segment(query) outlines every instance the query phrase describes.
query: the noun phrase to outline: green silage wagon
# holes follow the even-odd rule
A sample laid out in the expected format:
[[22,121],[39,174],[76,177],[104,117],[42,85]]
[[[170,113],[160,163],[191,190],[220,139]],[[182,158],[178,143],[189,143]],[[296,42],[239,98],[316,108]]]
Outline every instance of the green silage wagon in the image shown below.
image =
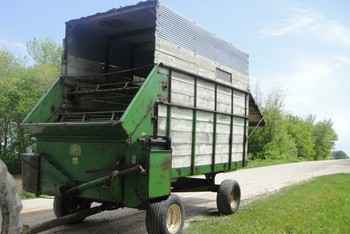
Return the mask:
[[[236,181],[225,181],[220,185],[215,184],[216,173],[232,171],[245,166],[247,159],[247,132],[249,124],[261,122],[261,116],[248,90],[248,55],[156,2],[148,1],[67,22],[61,76],[24,120],[24,126],[30,130],[34,143],[31,151],[23,155],[23,168],[24,188],[30,192],[55,196],[54,211],[58,218],[90,207],[93,202],[101,203],[104,209],[114,209],[125,207],[147,210],[146,225],[149,233],[181,233],[184,221],[184,208],[179,198],[171,192],[217,191],[218,211],[229,215],[237,210],[240,202],[240,187]],[[205,178],[192,177],[205,174]]]

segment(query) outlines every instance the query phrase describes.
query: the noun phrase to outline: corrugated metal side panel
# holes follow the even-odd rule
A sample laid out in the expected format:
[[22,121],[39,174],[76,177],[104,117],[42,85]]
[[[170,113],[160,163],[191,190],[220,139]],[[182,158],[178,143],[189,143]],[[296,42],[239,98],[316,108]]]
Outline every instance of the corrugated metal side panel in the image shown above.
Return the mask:
[[232,162],[242,161],[243,150],[244,146],[243,147],[244,137],[244,120],[239,118],[234,118],[233,121],[233,127],[232,146]]
[[162,5],[158,6],[157,19],[157,25],[156,36],[164,40],[169,41],[179,46],[190,50],[197,54],[208,58],[221,64],[229,67],[243,74],[248,75],[248,55],[237,49],[227,42],[216,37],[212,34],[206,31],[192,22],[178,15]]
[[[192,112],[193,111],[174,107],[171,111],[171,118],[170,135],[172,142],[172,168],[189,168],[191,165],[191,157],[192,135]],[[159,105],[158,116],[158,135],[165,136],[166,134],[167,108],[165,105]]]
[[[211,111],[197,110],[195,130],[193,127],[193,110],[180,107],[171,107],[170,112],[170,134],[172,145],[172,168],[189,168],[191,165],[192,141],[193,129],[195,131],[195,146],[194,166],[198,166],[211,165],[213,156],[213,139],[216,138],[215,151],[215,164],[228,163],[229,161],[230,150],[231,116],[224,114],[217,114],[216,127],[216,134],[214,137],[214,116],[215,106],[219,112],[230,114],[233,106],[233,113],[240,115],[244,115],[244,93],[219,85],[217,85],[217,98],[215,98],[215,86],[213,83],[198,79],[196,83],[193,76],[173,71],[171,74],[171,103],[193,108],[195,103],[194,99],[197,98],[197,107]],[[232,131],[232,162],[242,161],[243,153],[244,120],[241,118],[233,118]],[[160,104],[158,111],[158,135],[162,136],[166,136],[167,131],[167,106]],[[195,83],[197,87],[196,97],[195,95]],[[234,102],[232,107],[232,98]],[[218,103],[215,105],[215,99]],[[232,97],[232,91],[234,96]]]
[[195,166],[209,165],[212,163],[213,141],[213,136],[214,114],[200,111],[198,111],[197,116],[196,123],[197,121],[196,134],[196,138],[195,153],[196,151],[195,159],[194,164],[195,162]]
[[216,149],[215,164],[226,163],[229,161],[230,139],[230,125],[231,119],[229,116],[221,115],[217,114],[216,138]]

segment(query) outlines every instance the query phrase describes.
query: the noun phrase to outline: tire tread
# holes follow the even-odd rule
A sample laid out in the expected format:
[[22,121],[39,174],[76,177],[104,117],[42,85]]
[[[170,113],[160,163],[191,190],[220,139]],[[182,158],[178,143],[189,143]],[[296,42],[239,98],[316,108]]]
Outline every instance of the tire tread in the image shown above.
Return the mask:
[[[235,213],[238,210],[240,202],[240,190],[238,182],[237,182],[234,180],[224,180],[220,185],[217,194],[217,204],[218,212],[221,214],[227,215]],[[232,209],[230,203],[231,203],[230,199],[230,195],[233,190],[237,185],[239,189],[239,197],[237,207],[235,210]]]
[[182,203],[179,197],[175,195],[170,195],[167,200],[163,200],[163,201],[150,204],[147,210],[146,215],[146,227],[149,234],[169,234],[166,229],[166,221],[167,209],[171,204],[176,203],[180,205],[182,212],[182,225],[178,233],[176,234],[181,234],[182,232],[183,227],[184,223],[184,208]]

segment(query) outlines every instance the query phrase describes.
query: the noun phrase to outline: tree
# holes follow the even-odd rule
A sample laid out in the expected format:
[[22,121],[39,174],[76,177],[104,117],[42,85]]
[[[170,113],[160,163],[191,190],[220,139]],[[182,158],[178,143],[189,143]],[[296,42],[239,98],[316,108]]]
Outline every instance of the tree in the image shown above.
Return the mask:
[[40,39],[34,38],[34,39],[28,42],[27,43],[27,50],[30,56],[32,57],[36,64],[40,65],[45,64],[50,64],[59,67],[61,63],[61,59],[63,51],[62,47],[60,46],[56,43],[55,42],[48,39]]
[[335,151],[332,153],[333,157],[333,159],[348,159],[349,157],[344,151],[340,150],[339,151]]
[[299,117],[291,115],[287,116],[288,131],[289,133],[293,138],[296,144],[298,158],[307,159],[311,160],[315,158],[315,146],[313,138],[313,126],[312,122],[310,122]]
[[19,161],[19,155],[23,152],[30,142],[21,124],[27,113],[32,109],[39,99],[59,75],[60,69],[60,65],[61,47],[48,40],[41,40],[35,39],[28,43],[28,51],[36,62],[33,66],[28,67],[23,64],[13,55],[7,51],[0,50],[0,141],[0,157],[8,166],[10,172],[15,174],[19,172],[20,168]]
[[262,108],[263,114],[266,124],[266,126],[255,131],[249,138],[249,152],[252,159],[292,159],[297,158],[305,160],[315,160],[326,159],[330,157],[337,137],[330,120],[317,122],[316,117],[311,115],[304,119],[294,115],[288,114],[283,110],[283,95],[279,92],[275,92],[268,97]]
[[13,108],[13,104],[19,101],[18,93],[14,87],[14,82],[13,81],[24,73],[24,69],[22,64],[9,52],[5,50],[0,50],[0,106],[0,155],[7,155],[9,145],[12,138],[11,137],[11,120],[14,116],[15,112]]
[[337,135],[334,130],[333,128],[333,124],[331,120],[324,120],[326,121],[321,121],[315,124],[314,130],[313,135],[314,133],[315,148],[316,154],[314,159],[317,160],[322,159],[326,159],[331,157],[331,152],[334,146],[337,139]]
[[16,57],[6,50],[0,50],[0,79],[7,77],[11,77],[18,73],[21,69],[20,68],[21,64],[20,63]]
[[278,159],[289,158],[289,159],[297,157],[297,151],[295,142],[291,135],[288,132],[288,126],[283,113],[283,107],[284,103],[283,96],[280,92],[276,92],[269,95],[263,108],[263,114],[266,122],[266,126],[257,130],[249,139],[249,149],[253,159],[259,158],[262,159]]

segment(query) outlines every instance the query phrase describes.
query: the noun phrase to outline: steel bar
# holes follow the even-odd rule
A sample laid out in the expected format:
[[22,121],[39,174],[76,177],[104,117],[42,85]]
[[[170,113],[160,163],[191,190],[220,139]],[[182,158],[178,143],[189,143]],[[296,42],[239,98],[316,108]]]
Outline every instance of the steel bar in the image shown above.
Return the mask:
[[214,113],[226,116],[231,116],[242,119],[247,119],[247,117],[245,117],[242,115],[233,114],[222,112],[217,111],[208,109],[200,108],[196,108],[188,106],[185,106],[180,104],[170,103],[162,101],[159,101],[158,103],[166,105],[173,107],[177,107],[186,109],[190,110],[194,110],[201,111],[209,113]]
[[119,113],[123,113],[123,111],[97,111],[93,112],[63,112],[58,114],[65,115],[75,115],[90,114],[106,114]]
[[[113,105],[128,106],[128,104],[126,103],[115,102],[106,100],[92,99],[94,100],[90,100],[93,102],[107,104]],[[125,111],[114,111],[111,113],[118,113],[118,112],[122,113]]]
[[139,89],[139,87],[130,87],[128,88],[118,88],[104,89],[86,90],[73,91],[68,93],[68,95],[84,95],[88,94],[103,93],[113,92],[124,91],[134,91]]
[[71,76],[62,76],[65,78],[76,78],[93,77],[103,77],[107,75],[109,76],[110,75],[121,74],[135,71],[140,70],[147,68],[153,67],[155,65],[153,64],[147,64],[149,65],[139,66],[141,67],[130,68],[118,71],[105,73],[99,73],[87,75]]
[[247,145],[247,125],[248,123],[247,118],[247,114],[248,114],[247,110],[248,102],[247,104],[248,99],[248,95],[246,93],[245,98],[245,112],[244,114],[246,118],[245,117],[244,124],[244,128],[243,145],[243,154],[242,167],[244,167],[246,163]]
[[35,225],[31,227],[27,226],[24,226],[22,233],[23,234],[34,234],[49,230],[56,227],[72,223],[74,223],[89,216],[96,215],[94,214],[100,213],[107,209],[102,205],[100,206],[94,207],[89,209],[83,210],[73,214],[68,215],[39,224]]
[[[113,74],[111,75],[105,75],[105,76],[101,78],[100,76],[96,75],[90,75],[86,77],[76,76],[65,76],[63,77],[65,81],[65,85],[69,86],[74,85],[76,84],[74,83],[78,83],[86,85],[95,85],[102,82],[103,81],[108,81],[109,77],[113,75]],[[114,74],[119,76],[115,77],[119,80],[124,81],[132,81],[132,77],[127,76],[123,76],[116,74]]]
[[[193,176],[195,173],[195,157],[196,151],[195,153],[196,145],[196,130],[197,114],[197,110],[195,109],[193,109],[192,124],[192,139],[191,158],[191,172]],[[197,78],[194,78],[194,108],[197,108]]]
[[[112,86],[112,87],[114,86],[125,87],[125,84],[129,84],[132,85],[137,86],[134,81],[133,83],[130,77],[129,80],[122,81],[118,82],[108,82],[102,83],[99,79],[98,82],[99,83],[85,82],[87,80],[80,80],[69,83],[67,81],[64,86],[75,87],[80,84],[80,88],[93,88],[97,86],[101,88],[101,87]],[[89,81],[91,81],[90,79]]]
[[167,65],[165,65],[162,63],[161,62],[160,67],[171,69],[174,71],[187,75],[194,77],[196,77],[200,78],[200,79],[208,82],[213,84],[217,84],[221,86],[229,88],[234,90],[240,92],[247,94],[249,94],[249,91],[241,89],[238,88],[226,83],[220,82],[216,80],[210,79],[206,77],[201,76],[190,72],[179,69],[178,68]]
[[258,121],[258,122],[254,128],[250,133],[247,138],[249,139],[252,135],[253,136],[256,131],[261,125],[262,122],[265,121],[263,117]]
[[211,180],[199,178],[192,178],[184,177],[186,178],[181,178],[177,180],[178,181],[172,183],[172,191],[175,192],[203,192],[208,191],[217,192],[219,186],[215,184],[214,180]]
[[97,126],[114,126],[119,124],[121,122],[117,120],[110,121],[109,119],[109,121],[99,122],[59,122],[41,123],[26,123],[21,126],[28,127],[50,127],[50,126],[54,127],[75,126],[79,127],[82,126],[86,126],[90,127]]
[[[169,105],[167,105],[167,116],[166,131],[166,135],[169,139],[170,136],[171,128],[171,106]],[[172,76],[172,71],[173,70],[169,69],[168,80],[168,103],[169,103],[173,102],[171,101],[172,97],[171,98]]]
[[[233,116],[231,116],[230,119],[230,128],[229,145],[229,170],[233,169],[232,168],[232,159],[233,137]],[[234,90],[231,90],[231,114],[235,113],[234,112]]]
[[134,172],[139,172],[144,173],[144,171],[145,171],[141,165],[135,165],[135,166],[122,170],[115,170],[111,172],[111,175],[102,177],[74,187],[64,192],[64,195],[74,194],[102,184],[109,180],[110,180],[115,177],[127,174]]
[[157,103],[155,103],[153,110],[153,137],[156,138],[157,138],[158,134],[158,118],[159,108],[159,104]]
[[213,129],[213,134],[212,151],[212,158],[211,169],[213,173],[215,172],[215,168],[216,154],[216,139],[217,131],[216,133],[217,127],[217,99],[218,95],[217,88],[218,90],[218,85],[219,84],[215,83],[215,90],[214,107],[215,113],[214,111]]

